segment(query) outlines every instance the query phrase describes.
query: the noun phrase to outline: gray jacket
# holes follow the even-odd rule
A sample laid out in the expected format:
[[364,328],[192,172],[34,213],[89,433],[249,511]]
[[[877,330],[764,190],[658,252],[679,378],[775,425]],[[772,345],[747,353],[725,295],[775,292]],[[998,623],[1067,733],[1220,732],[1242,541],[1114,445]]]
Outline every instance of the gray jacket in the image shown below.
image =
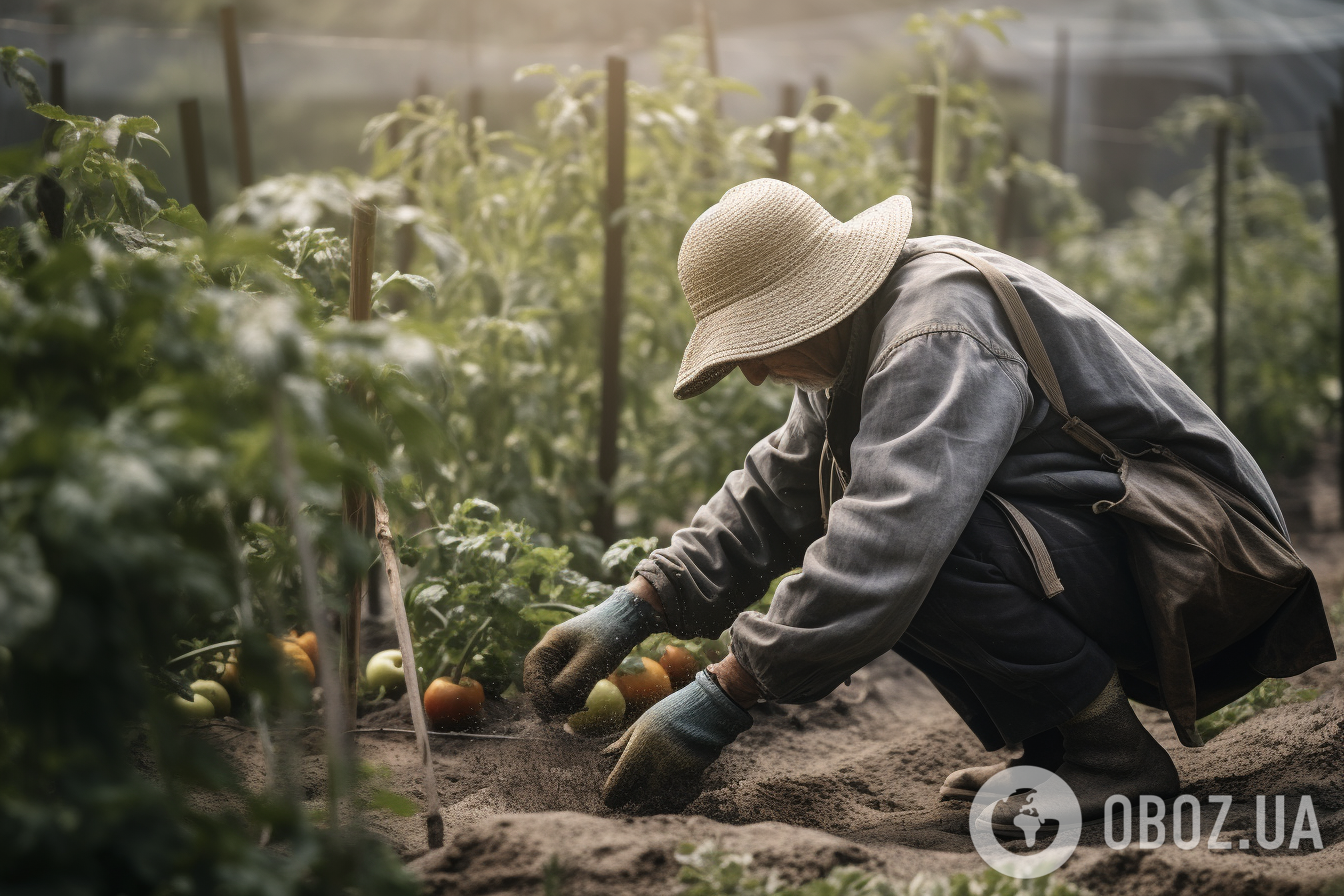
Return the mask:
[[[818,700],[897,642],[913,617],[984,492],[1085,504],[1120,497],[1123,488],[1116,473],[1058,429],[1063,421],[1049,406],[1019,355],[1008,320],[979,271],[945,253],[902,261],[928,247],[954,247],[979,255],[1000,268],[1017,287],[1057,371],[1070,410],[1125,450],[1155,441],[1250,498],[1285,532],[1283,517],[1259,467],[1227,428],[1184,382],[1127,332],[1067,287],[1023,262],[962,239],[940,236],[909,240],[891,275],[856,316],[849,358],[839,385],[862,376],[861,418],[850,452],[853,476],[823,525],[818,480],[828,396],[798,392],[785,424],[752,448],[743,464],[666,548],[658,550],[637,569],[658,590],[673,633],[681,637],[714,637],[731,624],[733,652],[769,699],[792,703]],[[741,611],[763,595],[771,579],[800,566],[802,572],[781,582],[767,614]]]

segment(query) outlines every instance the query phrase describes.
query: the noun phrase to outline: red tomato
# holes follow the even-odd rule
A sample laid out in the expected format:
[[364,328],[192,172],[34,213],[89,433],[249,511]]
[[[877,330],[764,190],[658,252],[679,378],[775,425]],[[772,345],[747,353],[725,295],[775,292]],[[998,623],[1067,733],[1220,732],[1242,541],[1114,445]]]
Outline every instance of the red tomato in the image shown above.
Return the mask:
[[694,679],[700,668],[696,659],[689,651],[677,645],[667,645],[658,661],[669,677],[673,690],[678,690],[688,684]]
[[448,677],[439,677],[429,684],[424,695],[424,707],[430,723],[435,727],[456,728],[465,727],[479,720],[484,702],[484,691],[481,683],[463,676],[456,685]]
[[626,702],[627,720],[635,718],[663,698],[671,694],[672,686],[669,676],[662,666],[652,659],[632,657],[624,661],[608,679],[618,688]]

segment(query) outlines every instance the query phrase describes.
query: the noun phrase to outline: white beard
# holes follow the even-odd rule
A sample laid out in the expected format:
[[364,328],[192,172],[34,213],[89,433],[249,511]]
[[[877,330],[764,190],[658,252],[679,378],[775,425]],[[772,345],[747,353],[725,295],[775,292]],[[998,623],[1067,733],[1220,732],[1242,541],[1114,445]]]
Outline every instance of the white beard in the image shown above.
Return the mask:
[[771,373],[767,376],[770,382],[781,385],[791,386],[810,394],[818,393],[830,388],[835,384],[836,377],[810,379],[787,377]]

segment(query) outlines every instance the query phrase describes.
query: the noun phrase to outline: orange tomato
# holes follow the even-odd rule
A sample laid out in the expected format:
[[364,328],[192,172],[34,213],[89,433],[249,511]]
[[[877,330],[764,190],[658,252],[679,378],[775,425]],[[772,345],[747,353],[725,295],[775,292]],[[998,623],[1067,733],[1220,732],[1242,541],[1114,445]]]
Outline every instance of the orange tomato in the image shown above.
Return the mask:
[[220,679],[221,683],[228,689],[235,694],[240,692],[239,681],[239,665],[237,648],[232,648],[229,653],[224,663]]
[[436,727],[456,728],[465,727],[479,720],[484,702],[484,691],[481,683],[463,676],[456,685],[448,677],[439,677],[429,684],[424,694],[424,708],[430,723]]
[[667,645],[657,663],[662,667],[669,677],[673,690],[678,690],[693,681],[700,668],[698,662],[692,654],[684,648],[677,645]]
[[318,660],[318,640],[315,632],[309,631],[302,634],[298,634],[293,630],[291,630],[287,639],[296,642],[304,651],[315,666]]
[[608,679],[618,688],[626,702],[627,719],[637,717],[657,702],[672,693],[672,685],[668,674],[658,662],[645,657],[631,657],[624,661]]
[[278,640],[268,635],[270,642],[281,650],[288,662],[289,667],[295,670],[306,679],[307,683],[311,686],[315,683],[316,676],[314,664],[304,649],[295,641],[288,639]]

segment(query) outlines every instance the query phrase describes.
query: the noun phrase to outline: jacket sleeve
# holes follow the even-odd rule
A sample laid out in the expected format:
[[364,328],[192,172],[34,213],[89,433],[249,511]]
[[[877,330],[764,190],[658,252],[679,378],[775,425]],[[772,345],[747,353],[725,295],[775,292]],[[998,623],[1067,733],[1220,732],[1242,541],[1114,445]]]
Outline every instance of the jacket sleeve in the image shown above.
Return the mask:
[[718,637],[744,608],[762,597],[773,578],[800,565],[806,548],[822,534],[817,475],[825,425],[809,396],[797,392],[785,425],[752,447],[742,468],[730,474],[718,492],[696,513],[689,527],[676,532],[667,548],[657,550],[635,569],[659,591],[671,632],[680,637]]
[[781,581],[767,614],[742,613],[732,627],[732,650],[769,699],[791,703],[820,700],[857,670],[895,645],[916,613],[1031,408],[1032,400],[1021,361],[1003,357],[963,331],[952,328],[923,334],[879,355],[863,391],[860,429],[851,447],[852,477],[844,496],[831,507],[829,530],[806,551],[800,574]]

